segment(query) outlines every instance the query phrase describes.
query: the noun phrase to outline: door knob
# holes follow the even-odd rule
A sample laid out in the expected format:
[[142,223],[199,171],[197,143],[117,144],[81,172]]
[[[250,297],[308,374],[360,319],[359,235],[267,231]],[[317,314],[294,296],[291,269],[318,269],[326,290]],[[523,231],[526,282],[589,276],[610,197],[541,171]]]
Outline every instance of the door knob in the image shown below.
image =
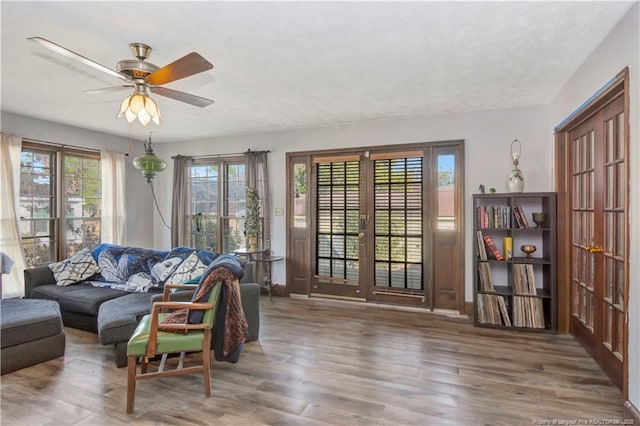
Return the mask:
[[604,251],[603,247],[593,246],[585,246],[585,249],[591,253],[603,253]]

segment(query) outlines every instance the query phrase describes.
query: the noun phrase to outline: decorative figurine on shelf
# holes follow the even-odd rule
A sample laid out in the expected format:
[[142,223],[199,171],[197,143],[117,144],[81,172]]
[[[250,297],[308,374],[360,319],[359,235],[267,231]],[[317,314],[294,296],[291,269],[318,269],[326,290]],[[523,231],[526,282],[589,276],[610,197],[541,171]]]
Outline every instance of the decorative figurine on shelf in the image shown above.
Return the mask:
[[511,153],[513,165],[514,168],[510,172],[508,180],[508,186],[509,192],[522,192],[524,188],[524,178],[522,172],[518,167],[521,154],[521,142],[515,138],[511,145]]
[[485,186],[482,184],[480,184],[479,187],[480,194],[485,194]]

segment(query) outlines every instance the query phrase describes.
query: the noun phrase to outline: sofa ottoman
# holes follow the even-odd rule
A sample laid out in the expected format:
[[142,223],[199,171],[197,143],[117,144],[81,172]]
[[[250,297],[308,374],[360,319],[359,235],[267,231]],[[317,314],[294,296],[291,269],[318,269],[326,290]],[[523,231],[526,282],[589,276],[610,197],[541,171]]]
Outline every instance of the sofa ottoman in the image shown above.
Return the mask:
[[115,362],[117,367],[123,367],[127,365],[127,360],[126,349],[127,343],[137,325],[144,315],[150,313],[151,300],[158,293],[133,293],[105,302],[100,306],[98,314],[98,334],[100,342],[104,345],[113,344],[115,351]]
[[0,303],[0,319],[1,347],[0,351],[1,363],[1,375],[20,369],[63,356],[65,349],[65,338],[59,305],[56,301],[29,299],[2,299]]

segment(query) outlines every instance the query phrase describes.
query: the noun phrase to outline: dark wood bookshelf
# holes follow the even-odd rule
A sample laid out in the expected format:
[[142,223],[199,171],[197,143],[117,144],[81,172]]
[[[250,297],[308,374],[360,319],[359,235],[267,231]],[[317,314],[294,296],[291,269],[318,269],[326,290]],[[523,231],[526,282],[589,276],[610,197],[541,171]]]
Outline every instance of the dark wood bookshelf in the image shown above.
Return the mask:
[[[556,193],[552,192],[473,194],[473,213],[474,295],[474,325],[482,327],[511,329],[515,330],[553,333],[557,333],[556,248]],[[484,299],[480,304],[479,297],[485,298],[485,295],[497,295],[503,299],[511,325],[490,324],[481,322],[480,309],[496,309]],[[506,260],[494,260],[485,244],[485,250],[488,254],[489,259],[482,259],[477,239],[479,230],[483,236],[489,235]],[[486,263],[490,271],[492,284],[495,291],[483,290],[481,286],[479,269],[480,263]],[[516,291],[515,278],[522,280],[528,284],[532,276],[535,287],[535,294]],[[516,219],[513,210],[517,205],[526,218],[529,226],[524,228]],[[536,227],[532,217],[533,212],[544,212],[546,217],[540,227]],[[505,237],[512,238],[512,257],[507,259],[503,243]],[[536,249],[529,258],[519,249],[524,244],[535,245]],[[483,312],[483,317],[487,318],[489,312]],[[519,264],[531,266],[519,268]]]

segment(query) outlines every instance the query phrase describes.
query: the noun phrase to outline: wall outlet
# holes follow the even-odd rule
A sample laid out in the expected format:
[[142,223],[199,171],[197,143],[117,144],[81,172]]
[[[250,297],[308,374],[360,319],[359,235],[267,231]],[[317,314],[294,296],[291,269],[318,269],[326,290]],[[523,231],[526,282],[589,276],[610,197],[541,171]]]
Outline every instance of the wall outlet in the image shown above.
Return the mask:
[[275,208],[275,216],[283,216],[284,214],[284,209],[282,208]]

